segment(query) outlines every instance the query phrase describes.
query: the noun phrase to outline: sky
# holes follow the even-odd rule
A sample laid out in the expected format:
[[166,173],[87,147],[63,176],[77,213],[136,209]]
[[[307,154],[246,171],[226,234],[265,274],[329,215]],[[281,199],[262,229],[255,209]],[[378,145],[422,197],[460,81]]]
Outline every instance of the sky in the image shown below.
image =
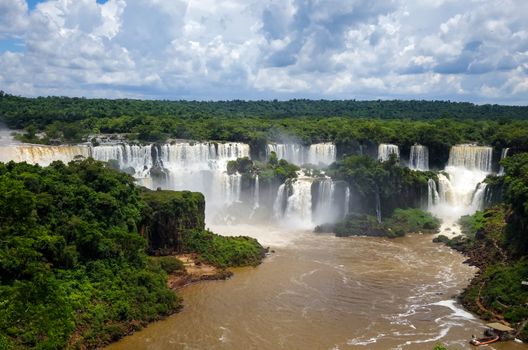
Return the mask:
[[528,104],[528,0],[516,0],[247,0],[0,0],[0,90],[21,96],[45,96],[52,95],[119,98],[220,100],[225,99],[416,99],[466,101],[477,103]]

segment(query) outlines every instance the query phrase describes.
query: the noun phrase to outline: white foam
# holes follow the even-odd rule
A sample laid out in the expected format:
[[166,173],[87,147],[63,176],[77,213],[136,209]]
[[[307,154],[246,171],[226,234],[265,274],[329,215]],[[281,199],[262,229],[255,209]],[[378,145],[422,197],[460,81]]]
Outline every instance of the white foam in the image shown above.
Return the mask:
[[454,312],[450,316],[464,319],[469,320],[474,320],[475,318],[472,314],[466,311],[459,307],[458,306],[455,300],[443,300],[438,302],[430,304],[430,305],[434,305],[446,307],[452,310]]

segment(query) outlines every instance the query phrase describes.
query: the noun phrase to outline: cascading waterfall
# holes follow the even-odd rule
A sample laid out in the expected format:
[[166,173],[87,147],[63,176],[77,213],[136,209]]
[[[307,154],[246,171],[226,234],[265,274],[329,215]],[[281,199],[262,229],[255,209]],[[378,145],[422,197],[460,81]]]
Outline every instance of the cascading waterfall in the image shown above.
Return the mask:
[[456,145],[451,148],[448,164],[443,173],[438,174],[438,194],[439,198],[438,203],[434,204],[431,210],[433,213],[448,222],[454,222],[462,215],[472,214],[474,211],[482,208],[485,191],[485,184],[482,183],[486,177],[492,170],[492,148],[490,147],[471,145]]
[[[507,157],[509,150],[509,148],[503,148],[501,152],[501,156],[500,160],[502,161],[503,159]],[[498,175],[500,176],[504,175],[504,168],[501,164],[500,167]]]
[[289,225],[296,227],[309,229],[313,227],[312,212],[312,203],[311,188],[313,179],[306,177],[300,177],[293,181],[291,185],[293,190],[292,195],[288,197],[286,209],[284,215],[284,222]]
[[409,168],[416,170],[425,171],[429,170],[429,152],[427,147],[422,145],[413,145],[411,147],[409,161]]
[[254,209],[259,208],[260,206],[260,193],[259,176],[257,175],[255,176],[254,193]]
[[348,216],[350,208],[350,195],[351,197],[350,187],[347,186],[345,192],[344,208],[343,215],[343,219],[344,219]]
[[305,148],[298,144],[268,144],[267,146],[268,156],[272,152],[276,153],[278,160],[283,159],[289,162],[297,165],[301,165],[305,163]]
[[284,213],[284,204],[288,194],[287,193],[287,189],[286,184],[281,184],[278,188],[273,207],[273,214],[275,219],[280,219],[283,217]]
[[432,210],[435,205],[439,203],[440,197],[437,188],[436,182],[432,179],[428,179],[428,210]]
[[379,144],[378,149],[378,160],[383,162],[389,160],[391,155],[394,154],[399,160],[399,148],[397,145],[391,144]]
[[60,161],[67,163],[79,156],[86,158],[90,156],[91,154],[89,146],[85,145],[69,146],[51,146],[39,145],[22,144],[14,146],[15,145],[0,146],[0,162],[7,162],[11,161],[20,162],[26,162],[32,164],[38,164],[42,166],[47,166],[54,161]]
[[268,144],[267,149],[268,155],[272,152],[276,153],[278,159],[284,159],[290,163],[297,165],[301,165],[309,163],[318,166],[327,166],[336,161],[336,146],[332,143],[319,143],[317,144],[313,144],[308,147],[303,146],[299,144]]
[[152,155],[152,150],[153,146],[147,145],[138,145],[121,144],[117,145],[102,145],[91,148],[91,155],[94,159],[105,162],[116,161],[121,169],[131,173],[134,177],[142,179],[150,175],[148,173],[152,167],[154,162]]
[[313,144],[309,146],[308,153],[308,163],[319,166],[319,165],[326,166],[330,165],[336,161],[336,146],[332,143],[321,143],[317,144]]
[[256,211],[260,206],[260,189],[259,178],[258,174],[257,174],[254,179],[253,194],[253,207],[251,212],[249,218],[252,219]]
[[331,178],[327,177],[319,180],[318,185],[317,202],[314,209],[314,223],[317,224],[332,222],[336,220],[336,214],[338,210],[334,204],[334,199],[335,185]]
[[221,207],[240,201],[241,193],[241,175],[237,174],[228,175],[226,171],[227,162],[236,158],[249,156],[249,146],[241,143],[219,143],[205,142],[201,143],[179,142],[180,143],[157,145],[141,145],[119,144],[95,146],[82,145],[78,146],[46,146],[20,145],[0,150],[0,161],[7,161],[11,160],[48,165],[53,161],[58,160],[69,162],[79,155],[86,157],[92,156],[94,159],[107,162],[116,162],[120,169],[134,175],[142,185],[154,189],[158,187],[175,190],[188,190],[202,192],[206,197],[208,213],[214,213]]
[[471,170],[479,170],[486,173],[490,173],[492,169],[492,157],[493,151],[492,147],[482,146],[478,146],[470,144],[452,146],[449,157],[448,166],[457,167],[462,167]]
[[486,189],[487,185],[485,182],[482,182],[477,185],[477,189],[474,191],[473,196],[471,200],[471,207],[473,211],[481,210],[483,209],[484,201],[484,197],[486,193]]
[[228,175],[226,171],[227,163],[231,160],[249,156],[249,146],[241,143],[217,143],[206,142],[202,143],[179,143],[162,145],[160,148],[159,161],[167,171],[168,178],[161,183],[162,187],[177,190],[188,190],[202,192],[206,198],[207,208],[213,213],[220,208],[240,200],[241,190],[241,175],[237,174]]
[[375,195],[376,199],[376,215],[377,221],[380,225],[382,221],[381,208],[381,203],[379,189],[376,185],[376,191]]

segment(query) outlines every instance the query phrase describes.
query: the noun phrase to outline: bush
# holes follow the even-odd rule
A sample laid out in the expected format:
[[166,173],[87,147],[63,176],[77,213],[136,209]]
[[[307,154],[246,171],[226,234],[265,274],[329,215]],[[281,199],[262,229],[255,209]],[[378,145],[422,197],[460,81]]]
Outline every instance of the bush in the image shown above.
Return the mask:
[[162,270],[169,274],[176,272],[184,271],[185,267],[182,261],[181,261],[175,257],[171,256],[162,256],[164,257],[152,258],[153,259],[158,262]]
[[209,231],[196,229],[187,231],[183,236],[185,252],[197,252],[204,261],[218,267],[246,266],[251,265],[258,265],[264,256],[265,250],[255,239],[247,237],[226,237],[215,234]]

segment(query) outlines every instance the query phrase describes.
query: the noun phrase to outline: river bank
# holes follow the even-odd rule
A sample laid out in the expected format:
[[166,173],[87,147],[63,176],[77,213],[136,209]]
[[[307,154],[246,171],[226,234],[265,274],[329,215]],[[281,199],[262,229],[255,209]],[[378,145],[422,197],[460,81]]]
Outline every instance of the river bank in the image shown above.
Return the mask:
[[[471,334],[480,334],[485,328],[484,323],[463,309],[454,298],[468,284],[477,269],[463,263],[464,256],[444,246],[432,244],[430,235],[414,235],[393,239],[362,237],[338,238],[328,235],[315,235],[311,232],[268,228],[250,228],[243,226],[230,228],[231,234],[243,233],[260,239],[264,245],[269,245],[277,251],[256,268],[235,268],[233,276],[229,280],[192,284],[178,290],[185,303],[182,311],[160,322],[153,323],[137,333],[109,346],[107,350],[136,349],[183,349],[187,348],[234,349],[292,349],[296,348],[325,349],[433,349],[435,342],[442,342],[452,349],[470,349],[468,342]],[[497,345],[495,349],[526,349],[526,345],[509,342]],[[214,227],[215,231],[224,234],[223,227]]]

